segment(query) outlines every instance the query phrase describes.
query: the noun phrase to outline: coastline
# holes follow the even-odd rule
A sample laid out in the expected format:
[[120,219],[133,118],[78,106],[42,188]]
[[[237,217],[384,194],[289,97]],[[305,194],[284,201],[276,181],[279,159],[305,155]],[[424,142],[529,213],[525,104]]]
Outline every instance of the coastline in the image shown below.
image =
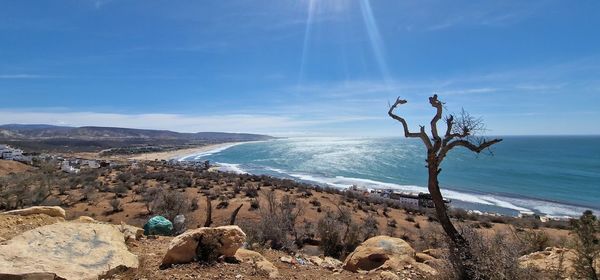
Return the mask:
[[237,145],[246,142],[224,142],[226,143],[211,144],[203,146],[192,148],[179,149],[171,151],[162,152],[148,153],[137,155],[132,157],[128,157],[128,159],[133,160],[153,161],[156,160],[164,160],[179,159],[197,154],[219,149],[226,147]]

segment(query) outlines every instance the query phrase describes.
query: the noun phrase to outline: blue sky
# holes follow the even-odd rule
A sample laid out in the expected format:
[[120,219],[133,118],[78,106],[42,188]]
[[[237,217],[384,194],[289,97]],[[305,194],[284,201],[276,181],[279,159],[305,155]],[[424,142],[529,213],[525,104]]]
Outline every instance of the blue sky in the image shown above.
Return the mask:
[[0,123],[46,123],[78,126],[93,125],[196,131],[258,132],[282,136],[303,135],[385,136],[400,135],[400,126],[386,116],[388,103],[401,96],[410,102],[400,110],[414,127],[429,122],[433,112],[426,98],[436,91],[451,113],[464,108],[487,121],[488,134],[600,134],[600,1],[447,1],[356,0],[188,1],[81,0],[67,1],[0,1]]

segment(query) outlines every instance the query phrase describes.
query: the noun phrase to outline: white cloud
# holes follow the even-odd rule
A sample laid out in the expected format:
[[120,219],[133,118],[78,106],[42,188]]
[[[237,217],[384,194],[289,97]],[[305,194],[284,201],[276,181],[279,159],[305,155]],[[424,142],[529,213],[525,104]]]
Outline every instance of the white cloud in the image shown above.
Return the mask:
[[47,124],[73,126],[102,126],[169,130],[181,132],[193,132],[208,131],[231,132],[264,133],[277,135],[284,134],[304,134],[307,128],[330,124],[370,120],[374,118],[357,116],[334,116],[326,118],[305,120],[284,116],[242,114],[197,116],[177,114],[124,114],[89,112],[33,112],[11,111],[0,111],[0,123],[38,124],[42,123]]
[[44,78],[47,76],[28,74],[0,74],[0,79],[29,79]]

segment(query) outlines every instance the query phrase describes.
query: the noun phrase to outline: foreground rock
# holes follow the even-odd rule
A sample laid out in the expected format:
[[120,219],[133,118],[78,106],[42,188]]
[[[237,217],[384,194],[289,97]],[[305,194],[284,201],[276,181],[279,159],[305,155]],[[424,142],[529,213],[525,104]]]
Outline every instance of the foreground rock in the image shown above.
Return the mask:
[[216,256],[229,257],[234,257],[235,253],[242,245],[245,241],[246,237],[245,233],[237,226],[222,226],[220,227],[210,228],[206,227],[190,230],[176,237],[171,241],[168,249],[162,261],[161,267],[167,267],[172,264],[188,263],[194,261],[200,260],[204,251]]
[[[123,234],[114,226],[104,224],[59,222],[51,225],[43,226],[23,233],[7,241],[0,246],[0,273],[3,279],[49,279],[55,274],[57,279],[63,278],[68,279],[97,279],[103,275],[108,275],[125,268],[134,268],[138,266],[138,257],[129,252],[125,244]],[[33,277],[46,277],[44,278],[31,278]]]
[[76,219],[72,222],[85,223],[89,223],[106,224],[114,227],[120,231],[124,236],[125,241],[134,240],[138,240],[144,235],[144,230],[141,228],[129,225],[122,222],[120,225],[116,225],[99,221],[96,220],[88,216],[81,216]]
[[241,262],[247,262],[253,264],[259,272],[266,276],[270,278],[275,278],[279,277],[279,272],[277,268],[263,256],[260,253],[245,249],[241,248],[236,251],[235,256],[236,259]]
[[10,215],[16,215],[25,216],[39,214],[44,214],[53,217],[66,218],[66,214],[65,210],[60,207],[56,206],[36,206],[23,209],[19,209],[0,213],[1,216],[5,214]]
[[[553,275],[557,274],[557,271],[561,271],[560,276],[564,279],[576,279],[575,275],[574,264],[577,258],[574,250],[565,248],[547,247],[544,251],[536,252],[523,256],[519,258],[519,264],[523,267],[532,268],[546,273],[549,275]],[[595,263],[596,265],[596,271],[600,271],[600,259],[596,259]]]
[[[544,251],[536,252],[523,256],[519,258],[519,262],[521,266],[543,270],[554,271],[559,269],[564,271],[569,275],[573,273],[572,264],[576,257],[575,252],[569,249],[563,248],[547,248]],[[562,265],[561,262],[561,257],[562,259]]]
[[34,214],[25,216],[15,215],[8,215],[0,215],[0,239],[8,240],[22,233],[35,228],[42,226],[53,224],[59,222],[64,222],[65,220],[60,217],[51,217],[47,215],[43,214]]
[[416,269],[417,271],[431,275],[436,275],[437,273],[434,269],[424,264],[416,262],[415,257],[415,251],[408,243],[401,239],[387,236],[377,236],[367,240],[355,249],[346,259],[342,268],[353,272],[378,270],[401,271],[408,269]]

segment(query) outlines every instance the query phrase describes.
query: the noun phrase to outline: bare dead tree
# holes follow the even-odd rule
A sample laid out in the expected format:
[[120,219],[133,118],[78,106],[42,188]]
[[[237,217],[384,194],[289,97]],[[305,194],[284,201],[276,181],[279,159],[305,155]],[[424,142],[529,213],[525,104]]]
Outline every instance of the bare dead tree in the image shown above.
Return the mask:
[[419,132],[411,132],[405,119],[395,114],[394,110],[399,106],[408,102],[403,99],[397,98],[394,104],[390,106],[388,113],[389,116],[402,124],[405,137],[421,139],[427,149],[428,189],[434,203],[437,216],[441,225],[456,251],[461,261],[461,268],[463,275],[463,279],[474,279],[473,259],[468,242],[457,230],[449,218],[444,200],[440,190],[438,176],[442,170],[440,166],[443,160],[451,149],[458,147],[464,147],[476,153],[480,153],[493,145],[502,141],[502,139],[497,139],[489,140],[482,137],[477,137],[477,133],[485,129],[483,122],[480,118],[474,118],[463,110],[456,116],[450,115],[446,117],[446,130],[444,134],[439,134],[437,124],[442,119],[443,109],[443,103],[438,100],[437,93],[429,98],[429,102],[436,112],[430,123],[431,129],[431,137],[425,132],[425,126],[420,126]]
[[235,224],[236,218],[240,210],[243,206],[243,204],[241,204],[233,211],[231,216],[229,225],[233,225]]
[[207,196],[206,201],[207,199],[207,214],[206,219],[204,225],[204,227],[210,227],[213,222],[212,219],[212,205],[210,197]]

